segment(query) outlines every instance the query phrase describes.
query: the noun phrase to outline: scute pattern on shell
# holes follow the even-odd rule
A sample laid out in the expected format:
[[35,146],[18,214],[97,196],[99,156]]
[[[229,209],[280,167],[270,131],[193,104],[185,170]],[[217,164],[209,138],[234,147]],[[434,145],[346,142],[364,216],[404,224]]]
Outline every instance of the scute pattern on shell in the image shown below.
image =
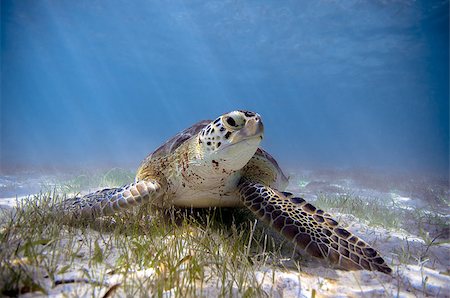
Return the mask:
[[203,128],[209,124],[213,120],[203,120],[182,131],[167,141],[147,157],[147,160],[154,158],[166,156],[174,152],[179,146],[192,137],[198,134]]

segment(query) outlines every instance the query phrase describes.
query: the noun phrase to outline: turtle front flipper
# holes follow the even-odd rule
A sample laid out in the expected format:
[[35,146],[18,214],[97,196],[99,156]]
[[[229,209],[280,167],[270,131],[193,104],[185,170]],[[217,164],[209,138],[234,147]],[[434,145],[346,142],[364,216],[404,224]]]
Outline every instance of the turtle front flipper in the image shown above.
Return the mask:
[[135,206],[141,205],[159,197],[162,193],[161,184],[154,180],[141,180],[124,186],[119,188],[102,189],[94,193],[91,193],[81,197],[70,198],[62,202],[61,207],[61,212],[73,218],[94,218],[111,214],[128,209]]
[[239,192],[242,200],[249,209],[261,219],[283,235],[297,246],[313,256],[321,259],[325,259],[338,268],[348,270],[363,270],[380,271],[389,275],[392,271],[378,252],[365,242],[342,227],[327,213],[314,207],[303,199],[286,192],[280,192],[262,184],[244,180],[239,184]]

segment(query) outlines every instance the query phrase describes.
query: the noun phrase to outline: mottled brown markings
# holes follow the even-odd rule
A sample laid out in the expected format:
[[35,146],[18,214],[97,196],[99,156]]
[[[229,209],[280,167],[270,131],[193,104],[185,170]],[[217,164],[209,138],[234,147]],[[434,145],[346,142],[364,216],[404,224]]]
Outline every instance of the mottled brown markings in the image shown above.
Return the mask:
[[121,199],[122,200],[117,200],[118,206],[121,208],[126,208],[127,204],[127,203],[126,201]]
[[[265,209],[259,209],[260,216],[267,222],[271,222],[273,227],[289,239],[293,239],[299,248],[303,248],[312,255],[321,258],[325,257],[329,259],[331,263],[337,264],[340,268],[351,269],[349,270],[365,268],[373,269],[369,261],[361,258],[365,254],[360,248],[348,243],[348,241],[352,242],[364,247],[366,244],[346,230],[338,226],[338,223],[328,214],[308,203],[304,204],[303,208],[294,203],[291,197],[287,197],[291,193],[277,193],[272,191],[268,188],[261,185],[260,187],[255,187],[252,196],[252,203],[259,198],[263,198],[264,202],[260,205],[266,206]],[[390,273],[390,269],[385,264],[383,259],[379,257],[378,262],[383,262],[374,269]],[[333,226],[335,234],[324,226],[323,221],[328,226]],[[243,188],[241,193],[246,193],[249,189]],[[341,258],[337,251],[341,252],[342,256]],[[244,196],[244,201],[249,198]],[[276,208],[282,208],[283,212]],[[309,212],[300,211],[302,209]],[[345,248],[349,247],[350,251]]]
[[324,222],[324,218],[321,216],[316,214],[314,215],[313,216],[313,217],[316,221],[321,223]]
[[265,211],[263,208],[258,208],[258,213],[260,217],[265,217],[265,220],[270,220],[269,216]]
[[284,236],[291,240],[295,238],[295,237],[299,232],[299,231],[296,225],[285,225],[281,231]]
[[324,257],[328,256],[329,251],[329,247],[325,244],[323,243],[319,243],[319,246]]
[[215,168],[218,168],[219,167],[219,163],[215,160],[212,160],[212,162]]
[[327,224],[331,226],[338,226],[337,220],[336,222],[334,219],[333,219],[329,217],[324,217]]
[[306,233],[300,233],[296,235],[295,239],[294,239],[296,244],[301,248],[304,249],[311,241],[311,236]]
[[368,257],[374,257],[378,254],[377,253],[374,249],[369,247],[370,248],[365,248],[363,249],[364,255],[366,255]]
[[346,240],[340,239],[339,241],[340,245],[344,246],[344,247],[348,248],[348,242]]
[[278,217],[274,220],[273,221],[273,226],[276,230],[281,231],[281,230],[285,224],[285,220],[284,222],[285,217],[284,216],[280,216]]
[[359,264],[360,259],[356,254],[352,253],[350,255],[351,260],[352,260],[357,263]]
[[342,228],[335,228],[334,230],[338,236],[343,237],[345,239],[347,238],[352,234],[346,230]]
[[349,257],[349,252],[350,254],[349,250],[343,247],[339,247],[339,253],[340,251],[341,255],[347,256],[345,257]]
[[279,209],[275,209],[272,213],[272,218],[274,219],[283,214],[284,213],[280,210]]
[[322,237],[322,242],[324,242],[326,244],[330,244],[330,240],[329,239],[324,237],[323,239]]
[[254,204],[258,204],[258,205],[262,202],[263,198],[262,198],[257,194],[251,194],[248,198],[248,200],[246,201],[252,202]]
[[303,205],[303,209],[310,213],[312,213],[317,209],[314,206],[309,203],[305,203],[307,204]]
[[361,248],[356,246],[355,248],[355,252],[358,253],[358,254],[363,256],[364,255]]
[[285,219],[285,223],[288,224],[292,225],[295,224],[295,221],[291,218],[287,216]]
[[363,268],[358,264],[355,263],[351,260],[347,258],[341,257],[340,262],[340,267],[346,268],[348,270],[359,270]]
[[359,239],[355,236],[353,236],[349,239],[347,240],[352,243],[356,243]]
[[306,201],[302,198],[298,197],[294,197],[289,199],[291,200],[291,201],[296,204],[301,204],[305,202]]
[[139,192],[133,187],[130,189],[130,193],[131,192],[133,196],[139,196]]
[[329,249],[328,258],[331,264],[337,264],[339,263],[340,255],[335,249]]
[[371,270],[370,266],[368,261],[367,261],[362,258],[361,257],[360,264],[363,268],[367,270]]
[[265,208],[265,211],[269,213],[273,212],[275,209],[275,207],[273,205],[269,204],[267,204]]
[[324,257],[317,243],[315,242],[310,242],[307,248],[306,249],[307,252],[311,255],[318,258],[324,258]]
[[251,187],[249,187],[246,191],[244,188],[245,193],[244,191],[244,197],[249,196],[251,194],[256,192],[256,189]]

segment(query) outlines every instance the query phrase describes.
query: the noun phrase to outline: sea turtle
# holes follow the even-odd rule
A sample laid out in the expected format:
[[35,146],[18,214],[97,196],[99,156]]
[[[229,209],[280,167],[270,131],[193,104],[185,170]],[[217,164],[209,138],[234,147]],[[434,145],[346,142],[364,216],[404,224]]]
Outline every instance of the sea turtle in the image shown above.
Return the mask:
[[296,247],[317,258],[328,260],[335,267],[348,270],[358,270],[363,269],[391,273],[391,269],[377,251],[365,242],[341,226],[327,213],[315,207],[301,198],[284,191],[288,181],[275,160],[271,155],[259,147],[264,131],[263,123],[259,114],[253,112],[238,110],[220,116],[213,121],[207,120],[199,122],[181,132],[169,140],[147,157],[140,166],[134,182],[119,188],[105,189],[80,197],[68,199],[64,204],[65,212],[76,218],[85,217],[95,217],[107,215],[149,202],[162,208],[170,206],[195,208],[212,207],[247,207],[260,219],[294,243]]

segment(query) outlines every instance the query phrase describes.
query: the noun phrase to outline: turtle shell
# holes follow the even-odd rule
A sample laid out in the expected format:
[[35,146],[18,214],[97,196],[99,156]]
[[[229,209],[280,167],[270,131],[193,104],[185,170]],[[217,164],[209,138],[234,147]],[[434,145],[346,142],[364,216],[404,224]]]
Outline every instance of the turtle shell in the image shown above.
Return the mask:
[[166,156],[174,152],[179,146],[192,137],[197,135],[201,130],[211,122],[211,120],[203,120],[182,131],[170,139],[168,140],[147,157],[148,160],[161,157]]

